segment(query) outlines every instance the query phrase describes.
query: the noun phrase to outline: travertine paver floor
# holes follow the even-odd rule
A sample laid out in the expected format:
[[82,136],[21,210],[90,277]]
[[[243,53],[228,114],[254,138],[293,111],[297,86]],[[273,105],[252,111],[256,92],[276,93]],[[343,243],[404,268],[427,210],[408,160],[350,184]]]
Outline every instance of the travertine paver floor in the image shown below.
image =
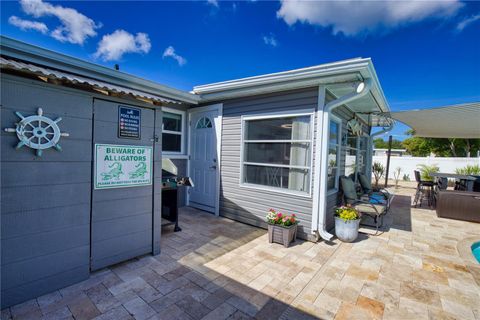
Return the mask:
[[188,208],[181,211],[182,232],[174,233],[168,227],[162,234],[162,253],[158,257],[146,256],[97,272],[88,280],[2,311],[2,319],[133,319],[311,319],[480,319],[480,266],[467,256],[462,259],[460,247],[475,238],[480,239],[480,225],[471,223],[437,218],[433,210],[410,208],[412,189],[399,189],[392,211],[385,220],[386,228],[384,233],[378,236],[362,235],[356,243],[347,244],[337,241],[315,243],[300,241],[288,249],[267,242],[266,231]]

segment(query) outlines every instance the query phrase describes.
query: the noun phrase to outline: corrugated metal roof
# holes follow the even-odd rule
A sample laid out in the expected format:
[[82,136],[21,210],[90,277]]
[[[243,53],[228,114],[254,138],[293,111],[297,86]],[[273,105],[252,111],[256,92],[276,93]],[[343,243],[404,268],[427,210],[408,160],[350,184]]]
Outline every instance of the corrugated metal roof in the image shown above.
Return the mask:
[[41,66],[5,58],[6,57],[0,57],[0,64],[2,68],[15,69],[13,70],[25,71],[50,78],[53,78],[62,80],[66,80],[73,83],[86,84],[101,90],[130,95],[141,98],[164,103],[168,103],[181,104],[181,102],[165,98],[161,96],[154,95],[122,86],[120,86],[97,80],[73,74],[47,68]]
[[399,112],[392,113],[392,117],[397,120],[404,123],[416,131],[414,135],[424,137],[447,138],[480,138],[480,102],[471,103],[428,109]]

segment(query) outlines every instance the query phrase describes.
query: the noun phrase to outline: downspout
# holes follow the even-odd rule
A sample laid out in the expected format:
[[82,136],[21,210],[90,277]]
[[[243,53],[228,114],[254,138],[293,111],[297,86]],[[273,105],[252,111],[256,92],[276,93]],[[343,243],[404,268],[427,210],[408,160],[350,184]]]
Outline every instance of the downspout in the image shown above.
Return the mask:
[[317,146],[321,146],[316,149],[316,158],[320,161],[316,161],[315,168],[316,175],[319,173],[320,178],[314,180],[314,190],[319,190],[319,195],[314,197],[313,210],[314,214],[316,212],[317,230],[317,234],[322,238],[328,242],[334,236],[326,230],[327,192],[328,160],[328,139],[329,131],[330,113],[336,108],[360,98],[370,92],[373,81],[368,77],[365,81],[360,83],[354,92],[343,96],[326,104],[323,108],[323,110],[318,110],[318,120],[322,122],[321,130],[318,130],[317,135]]

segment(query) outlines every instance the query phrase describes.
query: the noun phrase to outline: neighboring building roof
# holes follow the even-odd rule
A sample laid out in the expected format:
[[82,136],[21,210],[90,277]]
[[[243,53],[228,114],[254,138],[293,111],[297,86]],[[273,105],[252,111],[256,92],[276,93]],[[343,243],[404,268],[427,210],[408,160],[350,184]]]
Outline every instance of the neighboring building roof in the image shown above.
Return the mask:
[[470,103],[448,106],[437,108],[396,112],[392,113],[393,118],[411,127],[415,132],[415,136],[442,138],[480,138],[480,101],[474,103]]
[[53,70],[60,71],[64,74],[69,74],[69,77],[83,77],[91,81],[95,80],[111,87],[122,88],[121,91],[129,90],[170,101],[188,104],[199,104],[200,97],[185,91],[172,88],[119,71],[45,49],[16,40],[7,37],[1,36],[0,41],[1,55],[9,60],[13,59],[53,71]]
[[120,93],[155,101],[166,103],[181,103],[181,102],[165,98],[157,95],[153,95],[121,86],[113,85],[109,83],[96,80],[72,74],[46,68],[31,64],[0,57],[0,64],[2,68],[11,69],[21,71],[26,71],[52,79],[65,80],[75,84],[86,84],[98,89],[116,93]]
[[327,85],[327,89],[337,97],[347,94],[354,90],[352,83],[358,83],[363,81],[368,78],[372,79],[373,84],[371,92],[367,95],[355,102],[355,105],[360,106],[362,110],[355,111],[369,113],[373,111],[380,112],[389,112],[389,107],[378,79],[372,62],[370,58],[356,58],[304,68],[228,81],[221,82],[198,86],[194,87],[193,92],[200,95],[204,101],[212,101],[242,97],[251,95],[275,92],[287,90],[318,86],[323,84]]

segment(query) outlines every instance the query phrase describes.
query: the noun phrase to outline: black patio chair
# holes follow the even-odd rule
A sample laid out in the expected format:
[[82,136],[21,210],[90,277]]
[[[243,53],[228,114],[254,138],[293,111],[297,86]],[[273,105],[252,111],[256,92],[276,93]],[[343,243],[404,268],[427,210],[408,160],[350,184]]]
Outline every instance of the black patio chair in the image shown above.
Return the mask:
[[414,198],[414,206],[417,207],[417,205],[421,205],[425,197],[427,200],[428,206],[432,207],[433,203],[433,188],[435,184],[433,181],[431,181],[421,180],[421,176],[420,171],[414,170],[414,173],[417,184],[417,187],[416,192]]
[[[368,217],[372,219],[374,223],[373,227],[377,228],[376,229],[375,235],[378,235],[379,228],[383,226],[383,218],[387,211],[387,203],[372,203],[372,199],[368,198],[360,198],[357,193],[354,181],[352,179],[345,176],[341,176],[340,181],[341,191],[343,195],[344,203],[351,206],[360,212],[361,215]],[[361,223],[362,225],[373,226],[369,224]]]

